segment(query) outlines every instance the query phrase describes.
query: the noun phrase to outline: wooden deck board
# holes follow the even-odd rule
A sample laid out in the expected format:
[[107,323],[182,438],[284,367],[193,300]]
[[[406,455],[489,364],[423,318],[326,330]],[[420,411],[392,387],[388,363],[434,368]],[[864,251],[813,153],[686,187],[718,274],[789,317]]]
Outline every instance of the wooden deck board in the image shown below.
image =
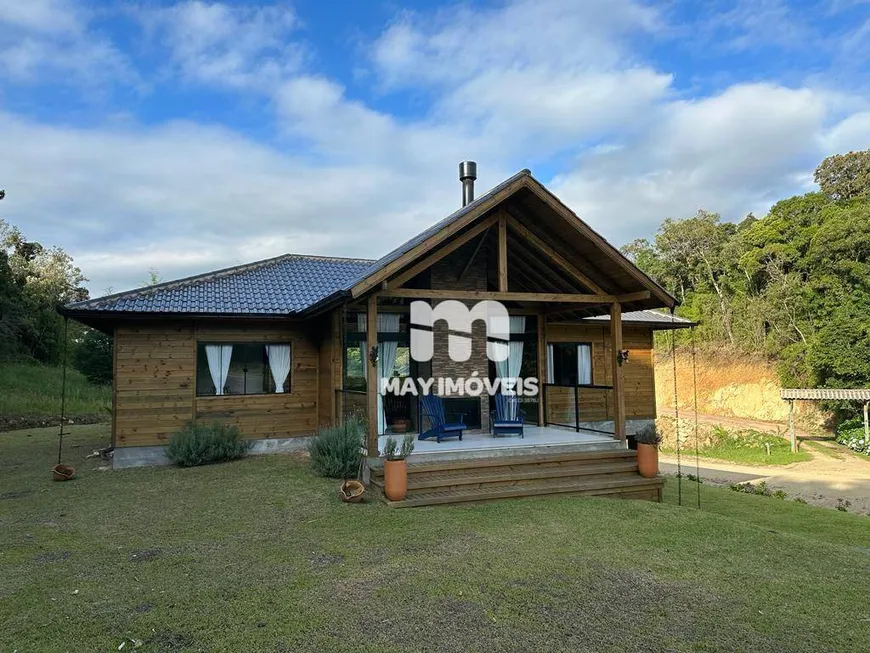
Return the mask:
[[[397,502],[386,501],[392,507],[410,507],[486,501],[532,496],[594,495],[661,501],[662,478],[646,479],[637,474],[636,452],[628,450],[611,450],[607,451],[547,453],[496,458],[464,459],[431,463],[408,463],[408,494],[405,500]],[[371,471],[371,485],[379,490],[383,490],[383,469],[375,466]]]
[[640,498],[651,498],[658,493],[663,483],[662,479],[648,479],[638,476],[633,478],[621,478],[610,481],[582,481],[572,480],[560,482],[552,482],[535,486],[479,488],[423,493],[397,502],[387,501],[388,506],[399,508],[485,501],[500,499],[535,496],[576,495],[588,495],[599,496],[617,494],[631,495],[636,494]]

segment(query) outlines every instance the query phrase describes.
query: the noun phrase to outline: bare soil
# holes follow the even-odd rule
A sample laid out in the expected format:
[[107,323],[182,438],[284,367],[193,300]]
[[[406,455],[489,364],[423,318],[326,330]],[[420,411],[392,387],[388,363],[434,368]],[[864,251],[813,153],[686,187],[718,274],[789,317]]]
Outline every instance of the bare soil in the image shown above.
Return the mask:
[[[749,466],[704,459],[700,460],[700,475],[705,483],[720,485],[749,482],[754,484],[763,481],[773,490],[782,489],[791,499],[800,498],[811,504],[832,508],[844,508],[849,512],[870,515],[870,458],[857,454],[829,439],[817,436],[804,429],[797,429],[798,438],[808,438],[801,443],[801,450],[810,452],[813,460],[782,466]],[[747,428],[770,433],[785,432],[787,425],[777,422],[704,414],[698,414],[699,422],[719,424],[736,428]],[[664,455],[660,458],[662,473],[677,474],[676,457]],[[683,474],[695,473],[695,458],[691,454],[682,456]],[[693,419],[694,413],[681,410],[680,418]],[[669,411],[659,411],[666,415]]]

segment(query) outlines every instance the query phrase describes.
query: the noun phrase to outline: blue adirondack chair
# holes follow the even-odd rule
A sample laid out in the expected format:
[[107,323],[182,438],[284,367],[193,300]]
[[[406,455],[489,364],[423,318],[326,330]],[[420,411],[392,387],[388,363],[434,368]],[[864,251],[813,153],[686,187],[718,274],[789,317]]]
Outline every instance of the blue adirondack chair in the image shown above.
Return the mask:
[[[429,394],[422,396],[422,415],[429,419],[430,426],[429,430],[420,433],[418,439],[423,440],[434,436],[439,444],[443,438],[456,437],[461,441],[463,432],[467,427],[463,421],[464,413],[445,413],[443,399],[435,395]],[[448,422],[447,415],[458,418],[458,420]]]
[[523,430],[525,417],[525,412],[519,408],[519,397],[516,395],[507,395],[499,393],[494,398],[495,410],[491,411],[490,427],[493,437],[504,435],[518,435],[524,439],[524,434]]

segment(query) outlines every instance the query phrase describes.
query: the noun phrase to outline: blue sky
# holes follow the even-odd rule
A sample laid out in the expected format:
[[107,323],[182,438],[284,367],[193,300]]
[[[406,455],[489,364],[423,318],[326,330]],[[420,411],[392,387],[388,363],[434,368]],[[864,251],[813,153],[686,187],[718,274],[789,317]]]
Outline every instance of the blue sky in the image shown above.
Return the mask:
[[167,279],[290,252],[377,257],[458,207],[457,162],[467,158],[479,161],[481,190],[526,166],[615,245],[652,234],[663,217],[688,217],[702,207],[737,221],[749,211],[762,216],[774,200],[813,189],[812,169],[827,154],[870,148],[870,3],[860,0],[651,3],[633,0],[458,2],[156,2],[126,3],[65,0],[0,0],[0,187],[8,191],[0,216],[19,225],[29,237],[66,248],[90,278],[91,295],[138,286],[153,268]]

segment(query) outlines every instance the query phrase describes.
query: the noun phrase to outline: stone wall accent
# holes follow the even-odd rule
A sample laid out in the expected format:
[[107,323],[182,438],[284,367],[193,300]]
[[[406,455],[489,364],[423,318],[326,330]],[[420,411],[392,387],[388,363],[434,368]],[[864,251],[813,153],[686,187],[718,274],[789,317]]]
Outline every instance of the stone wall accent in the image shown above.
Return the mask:
[[[442,320],[434,325],[434,353],[432,363],[432,377],[468,378],[476,371],[481,379],[489,378],[489,363],[486,352],[486,326],[483,321],[478,320],[472,326],[472,352],[468,361],[461,362],[450,360],[447,339],[447,326]],[[477,242],[473,240],[433,265],[431,269],[431,289],[442,290],[484,291],[487,287],[487,258],[486,253],[482,248],[460,282],[457,278],[472,254]],[[481,428],[489,430],[489,396],[484,393],[481,397]],[[477,302],[465,302],[470,308]]]

